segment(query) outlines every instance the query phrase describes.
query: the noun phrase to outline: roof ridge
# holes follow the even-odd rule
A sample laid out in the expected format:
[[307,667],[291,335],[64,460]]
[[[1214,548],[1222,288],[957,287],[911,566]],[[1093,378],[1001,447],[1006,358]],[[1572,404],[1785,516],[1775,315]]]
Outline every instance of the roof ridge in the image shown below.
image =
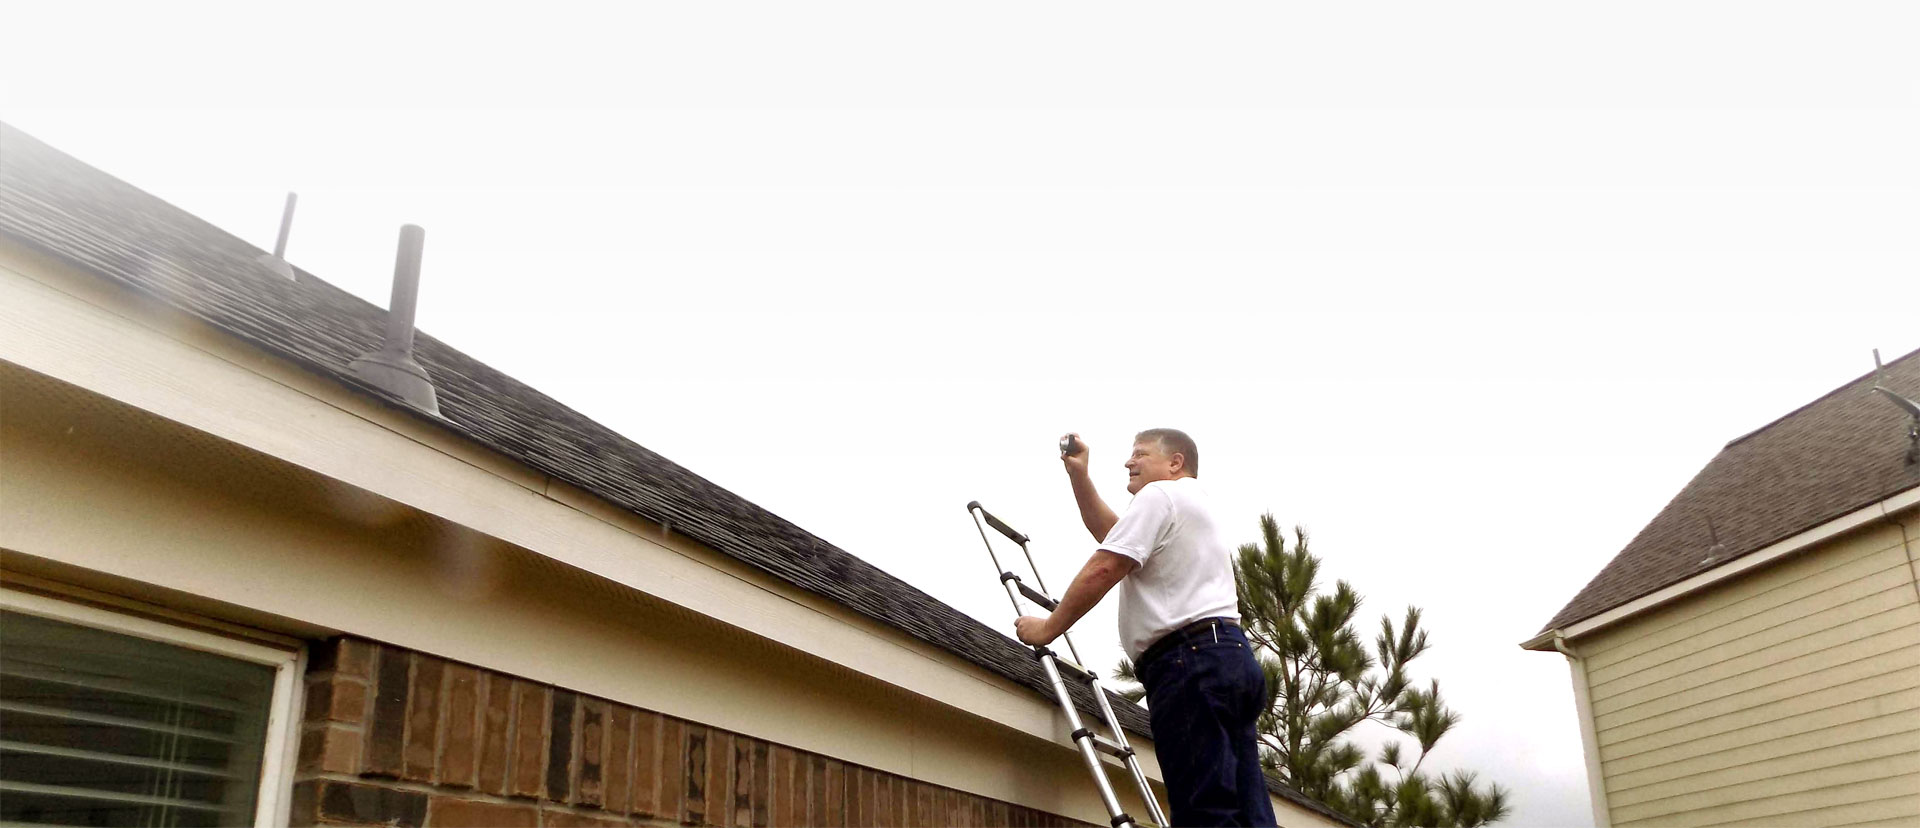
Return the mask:
[[[1824,394],[1761,426],[1731,440],[1723,446],[1724,450],[1755,436],[1867,379],[1874,377],[1880,370],[1876,369],[1846,382]],[[1882,367],[1889,367],[1920,355],[1920,347],[1884,363]]]

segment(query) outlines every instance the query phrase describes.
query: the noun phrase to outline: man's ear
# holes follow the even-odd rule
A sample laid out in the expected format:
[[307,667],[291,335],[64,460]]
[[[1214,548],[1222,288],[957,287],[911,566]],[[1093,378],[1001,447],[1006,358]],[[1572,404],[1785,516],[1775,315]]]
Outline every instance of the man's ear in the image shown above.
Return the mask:
[[1176,476],[1186,471],[1187,464],[1184,453],[1174,453],[1170,455],[1170,461],[1173,467],[1173,471]]

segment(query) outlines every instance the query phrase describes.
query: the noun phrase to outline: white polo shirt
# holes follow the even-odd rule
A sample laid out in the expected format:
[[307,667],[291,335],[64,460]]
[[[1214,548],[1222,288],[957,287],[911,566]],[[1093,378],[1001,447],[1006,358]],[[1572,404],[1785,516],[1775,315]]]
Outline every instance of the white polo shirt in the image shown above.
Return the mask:
[[1230,546],[1223,539],[1210,508],[1210,497],[1195,477],[1151,482],[1142,488],[1099,547],[1139,562],[1139,566],[1120,583],[1118,611],[1120,639],[1128,657],[1136,662],[1151,644],[1166,634],[1200,619],[1214,617],[1239,618]]

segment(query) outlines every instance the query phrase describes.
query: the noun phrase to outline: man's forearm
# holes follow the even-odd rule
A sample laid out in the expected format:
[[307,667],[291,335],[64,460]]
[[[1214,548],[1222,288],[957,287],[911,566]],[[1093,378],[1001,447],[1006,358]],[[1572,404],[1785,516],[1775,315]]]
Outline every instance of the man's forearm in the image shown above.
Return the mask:
[[1084,524],[1096,542],[1103,542],[1106,536],[1117,522],[1118,517],[1098,494],[1089,474],[1082,470],[1069,473],[1070,483]]
[[1095,553],[1074,578],[1048,619],[1048,625],[1055,635],[1066,632],[1130,572],[1134,565],[1132,561],[1114,553],[1102,550]]

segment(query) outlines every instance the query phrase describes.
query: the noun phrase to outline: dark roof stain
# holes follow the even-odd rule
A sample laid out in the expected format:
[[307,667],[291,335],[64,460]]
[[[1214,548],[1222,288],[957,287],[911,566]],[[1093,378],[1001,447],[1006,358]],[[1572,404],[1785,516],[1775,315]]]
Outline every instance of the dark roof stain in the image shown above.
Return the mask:
[[[1909,417],[1872,389],[1876,377],[1870,372],[1763,427],[1728,443],[1542,630],[1562,629],[1754,552],[1806,530],[1920,485],[1920,464],[1907,463]],[[1920,350],[1884,365],[1885,387],[1909,398],[1920,397]]]
[[[713,483],[421,331],[414,354],[436,385],[442,418],[424,417],[544,474],[562,480],[798,587],[813,592],[1051,699],[1052,691],[1030,649],[842,549]],[[259,262],[260,248],[0,122],[0,234],[131,288],[253,344],[370,396],[378,396],[347,376],[348,362],[382,343],[386,311],[302,271],[292,282],[269,273]],[[1108,694],[1124,728],[1151,738],[1144,709]],[[1276,782],[1275,793],[1303,807],[1348,822],[1320,803]],[[1091,692],[1077,682],[1068,682],[1079,710],[1100,720]]]

